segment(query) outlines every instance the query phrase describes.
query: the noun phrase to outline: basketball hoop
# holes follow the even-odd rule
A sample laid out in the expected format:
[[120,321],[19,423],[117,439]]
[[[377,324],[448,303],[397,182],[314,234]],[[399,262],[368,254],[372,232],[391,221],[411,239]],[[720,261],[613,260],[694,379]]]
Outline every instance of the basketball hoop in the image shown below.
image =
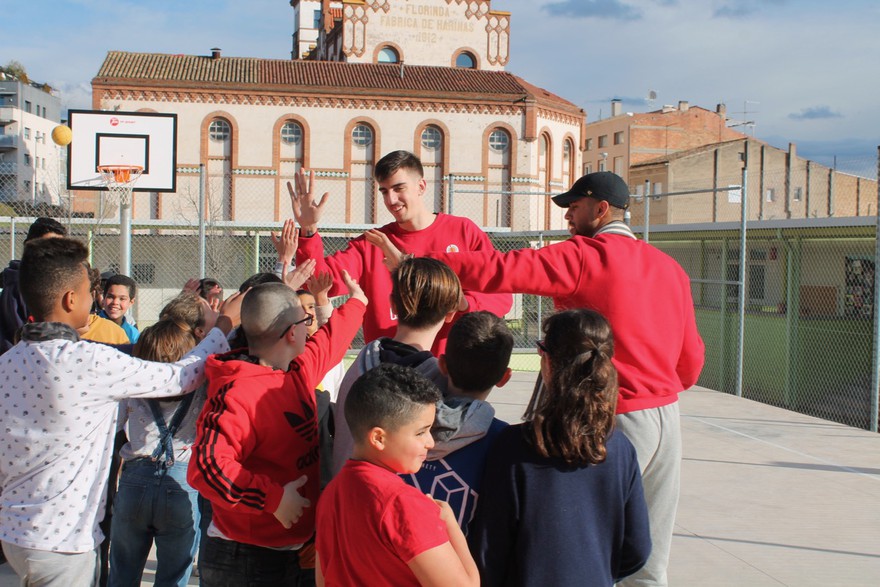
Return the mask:
[[111,201],[119,203],[124,206],[130,205],[131,200],[131,195],[134,185],[143,172],[143,167],[138,165],[104,165],[97,168],[102,177]]

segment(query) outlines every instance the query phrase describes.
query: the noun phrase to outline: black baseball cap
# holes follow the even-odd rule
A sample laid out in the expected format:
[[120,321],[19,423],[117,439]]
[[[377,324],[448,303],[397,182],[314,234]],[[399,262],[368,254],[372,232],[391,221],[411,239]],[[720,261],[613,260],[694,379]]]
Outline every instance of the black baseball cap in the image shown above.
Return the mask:
[[583,197],[589,197],[606,201],[611,205],[617,208],[626,209],[629,203],[629,188],[621,177],[609,171],[602,171],[588,174],[577,180],[569,191],[552,197],[555,204],[566,209],[572,202]]

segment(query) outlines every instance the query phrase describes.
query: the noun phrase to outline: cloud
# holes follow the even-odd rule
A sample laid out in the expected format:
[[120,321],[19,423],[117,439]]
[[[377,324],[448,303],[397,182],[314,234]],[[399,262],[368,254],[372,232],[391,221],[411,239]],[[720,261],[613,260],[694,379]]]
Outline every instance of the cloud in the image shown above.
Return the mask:
[[747,5],[743,3],[735,5],[730,4],[721,6],[714,11],[713,16],[717,18],[745,18],[756,11],[756,7]]
[[553,2],[543,6],[542,10],[554,16],[560,16],[580,18],[595,18],[617,20],[638,20],[642,18],[642,11],[629,4],[616,0],[565,0],[557,2]]
[[727,18],[738,19],[745,18],[769,6],[781,6],[787,3],[788,0],[739,0],[735,1],[728,1],[714,10],[713,15],[716,18]]
[[788,118],[795,120],[815,120],[837,118],[843,118],[841,113],[832,111],[830,107],[826,105],[805,108],[801,112],[788,114]]

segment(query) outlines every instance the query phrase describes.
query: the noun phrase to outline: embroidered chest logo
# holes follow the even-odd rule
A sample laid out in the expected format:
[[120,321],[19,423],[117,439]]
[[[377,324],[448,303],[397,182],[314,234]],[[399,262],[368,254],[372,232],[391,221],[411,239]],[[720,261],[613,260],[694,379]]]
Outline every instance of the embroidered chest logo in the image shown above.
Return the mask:
[[305,402],[301,402],[303,412],[303,416],[290,412],[283,412],[288,422],[301,437],[310,442],[316,440],[318,433],[317,424],[315,418],[315,411],[310,405]]
[[459,247],[455,244],[451,244],[446,247],[446,252],[449,253],[456,253],[460,251]]

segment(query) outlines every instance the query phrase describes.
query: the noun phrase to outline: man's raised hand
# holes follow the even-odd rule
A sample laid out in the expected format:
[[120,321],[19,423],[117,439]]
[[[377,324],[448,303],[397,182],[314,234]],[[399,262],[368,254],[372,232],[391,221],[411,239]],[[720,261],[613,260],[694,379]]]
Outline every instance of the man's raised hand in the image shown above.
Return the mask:
[[290,195],[292,208],[295,219],[304,232],[304,236],[312,236],[317,230],[317,226],[328,197],[329,193],[325,192],[316,204],[314,198],[313,187],[314,172],[309,173],[306,177],[307,169],[301,169],[295,173],[295,188],[291,182],[287,182],[287,187]]
[[383,264],[391,271],[397,268],[406,255],[393,244],[385,233],[375,229],[371,229],[364,233],[365,239],[371,244],[380,248],[383,254]]

